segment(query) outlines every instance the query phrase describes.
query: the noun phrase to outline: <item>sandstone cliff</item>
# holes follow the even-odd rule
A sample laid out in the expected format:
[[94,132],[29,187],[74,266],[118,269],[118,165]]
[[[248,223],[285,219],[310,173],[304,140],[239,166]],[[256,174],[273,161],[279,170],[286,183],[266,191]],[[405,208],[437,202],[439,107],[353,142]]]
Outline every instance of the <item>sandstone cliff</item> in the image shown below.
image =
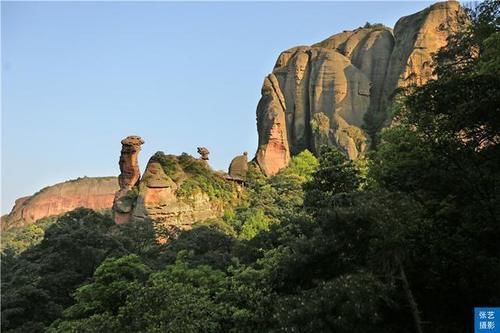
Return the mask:
[[14,207],[10,213],[2,218],[1,226],[3,230],[26,225],[45,217],[59,215],[75,209],[79,207],[83,207],[98,210],[102,210],[111,209],[115,193],[118,189],[117,177],[84,177],[54,185],[45,188],[31,196],[17,199]]
[[388,108],[396,88],[422,84],[432,78],[432,54],[445,45],[450,32],[456,30],[462,10],[458,2],[450,1],[435,4],[420,12],[400,19],[393,30],[378,24],[339,33],[311,46],[296,47],[280,53],[272,73],[265,78],[262,90],[262,96],[257,107],[257,124],[259,136],[259,144],[255,159],[266,175],[273,175],[289,163],[290,157],[306,149],[316,152],[321,144],[336,145],[352,159],[360,157],[370,145],[370,141],[381,128],[391,122]]

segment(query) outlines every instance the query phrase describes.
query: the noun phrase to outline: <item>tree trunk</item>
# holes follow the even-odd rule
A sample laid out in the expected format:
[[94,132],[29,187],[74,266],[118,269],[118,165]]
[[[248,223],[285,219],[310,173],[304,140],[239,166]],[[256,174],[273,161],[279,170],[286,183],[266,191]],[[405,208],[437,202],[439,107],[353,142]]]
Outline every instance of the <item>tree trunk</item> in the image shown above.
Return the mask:
[[422,325],[422,321],[420,315],[417,304],[414,297],[409,285],[404,268],[399,258],[397,256],[396,260],[399,267],[400,273],[400,277],[402,281],[403,286],[412,314],[414,320],[415,328],[417,333],[423,333]]

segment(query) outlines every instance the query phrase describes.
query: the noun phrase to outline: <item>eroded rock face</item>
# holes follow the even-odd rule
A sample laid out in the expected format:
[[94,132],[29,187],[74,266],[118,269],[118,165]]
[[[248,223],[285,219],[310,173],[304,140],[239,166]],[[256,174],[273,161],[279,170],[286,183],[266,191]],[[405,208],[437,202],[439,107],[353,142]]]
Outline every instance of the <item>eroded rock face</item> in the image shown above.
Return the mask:
[[464,13],[458,2],[452,1],[448,1],[435,4],[424,10],[402,18],[396,23],[394,30],[395,43],[387,71],[387,78],[383,90],[384,102],[390,101],[390,97],[397,87],[407,87],[413,85],[422,85],[434,77],[432,73],[432,55],[447,43],[447,38],[451,31],[457,31],[460,20]]
[[161,226],[181,230],[190,229],[194,223],[221,216],[223,213],[219,207],[213,206],[207,194],[198,191],[193,193],[186,201],[178,199],[176,195],[176,187],[154,188],[141,184],[138,199],[133,214],[133,219],[143,219],[148,218],[154,221],[156,226]]
[[[230,204],[232,199],[237,197],[237,190],[234,184],[225,180],[211,169],[207,162],[209,153],[207,148],[199,147],[200,160],[186,154],[180,156],[168,155],[162,152],[158,152],[151,157],[141,179],[137,160],[137,156],[144,141],[140,137],[130,136],[122,140],[122,149],[120,159],[120,189],[116,194],[113,209],[115,222],[120,224],[138,220],[150,220],[156,228],[162,230],[178,230],[189,229],[194,223],[221,216],[226,206]],[[165,240],[160,234],[158,240]]]
[[273,174],[287,166],[290,160],[290,149],[288,141],[287,126],[285,119],[285,113],[286,107],[284,97],[279,87],[279,84],[275,75],[271,74],[265,79],[262,91],[262,96],[257,109],[257,122],[259,137],[259,148],[256,155],[256,159],[261,168],[267,174]]
[[80,207],[88,208],[99,211],[111,209],[116,191],[119,189],[118,183],[116,177],[85,177],[61,183],[45,188],[33,195],[28,197],[24,197],[17,200],[13,209],[8,215],[2,218],[2,231],[12,227],[23,226],[33,223],[38,220],[46,217],[60,215]]
[[115,194],[113,206],[114,220],[118,224],[129,222],[136,196],[135,188],[141,176],[138,161],[138,155],[141,149],[141,145],[144,144],[144,140],[138,136],[129,136],[121,141],[122,147],[119,161],[120,173],[118,180],[120,189]]
[[[238,199],[238,186],[212,170],[205,159],[198,159],[186,154],[178,156],[157,152],[150,158],[143,176],[138,182],[128,181],[126,186],[118,192],[113,208],[116,223],[127,223],[133,221],[143,220],[151,221],[158,232],[158,241],[166,241],[164,230],[168,230],[170,235],[180,230],[190,229],[194,223],[222,216],[224,209],[234,205]],[[130,148],[126,147],[122,151],[131,152]],[[121,159],[120,167],[122,167],[124,158]],[[143,140],[134,140],[140,144]],[[139,150],[133,149],[134,154]],[[118,196],[121,192],[123,196]]]
[[353,160],[363,155],[375,134],[390,121],[387,109],[396,88],[413,84],[423,84],[432,78],[431,60],[433,54],[446,44],[446,37],[457,27],[462,10],[457,2],[449,1],[436,4],[422,11],[399,20],[394,30],[380,25],[376,25],[336,34],[314,45],[296,47],[281,53],[271,74],[265,78],[262,90],[262,96],[257,108],[257,124],[259,135],[259,145],[255,159],[265,174],[272,175],[289,164],[290,157],[306,149],[316,152],[321,144],[336,145]]
[[[180,157],[159,152],[151,157],[140,183],[138,193],[132,214],[132,218],[141,220],[148,219],[154,221],[154,225],[178,230],[189,229],[196,222],[222,216],[225,207],[231,204],[230,200],[224,199],[224,196],[237,198],[237,193],[235,185],[216,175],[205,162],[187,155]],[[214,188],[218,188],[219,192],[211,196],[203,188],[208,184]],[[197,170],[197,176],[190,170]],[[206,180],[200,180],[200,176]]]
[[141,149],[141,145],[144,144],[144,140],[138,136],[129,136],[121,141],[122,146],[119,164],[121,172],[119,176],[119,181],[120,189],[126,190],[130,190],[134,186],[135,186],[140,178],[140,172],[138,162],[138,155]]

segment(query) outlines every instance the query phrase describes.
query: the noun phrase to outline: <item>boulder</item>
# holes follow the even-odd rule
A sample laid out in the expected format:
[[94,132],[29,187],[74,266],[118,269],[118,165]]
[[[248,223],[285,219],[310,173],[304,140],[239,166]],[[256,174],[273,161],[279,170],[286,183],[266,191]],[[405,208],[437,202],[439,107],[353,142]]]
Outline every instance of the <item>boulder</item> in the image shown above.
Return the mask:
[[247,176],[248,170],[248,154],[249,153],[245,152],[241,155],[237,156],[234,158],[232,160],[229,167],[228,173],[231,178],[240,180],[245,181]]

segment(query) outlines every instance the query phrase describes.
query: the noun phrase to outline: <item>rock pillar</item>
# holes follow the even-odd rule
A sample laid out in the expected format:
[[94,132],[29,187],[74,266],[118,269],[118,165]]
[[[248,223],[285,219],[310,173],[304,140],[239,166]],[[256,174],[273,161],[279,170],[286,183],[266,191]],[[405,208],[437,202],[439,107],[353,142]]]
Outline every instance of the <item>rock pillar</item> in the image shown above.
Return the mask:
[[137,196],[138,191],[136,186],[139,181],[141,176],[138,161],[138,156],[141,149],[141,145],[144,144],[144,140],[138,136],[129,136],[121,141],[122,147],[119,161],[120,173],[118,180],[120,188],[115,195],[113,206],[113,214],[115,223],[122,224],[129,221]]

